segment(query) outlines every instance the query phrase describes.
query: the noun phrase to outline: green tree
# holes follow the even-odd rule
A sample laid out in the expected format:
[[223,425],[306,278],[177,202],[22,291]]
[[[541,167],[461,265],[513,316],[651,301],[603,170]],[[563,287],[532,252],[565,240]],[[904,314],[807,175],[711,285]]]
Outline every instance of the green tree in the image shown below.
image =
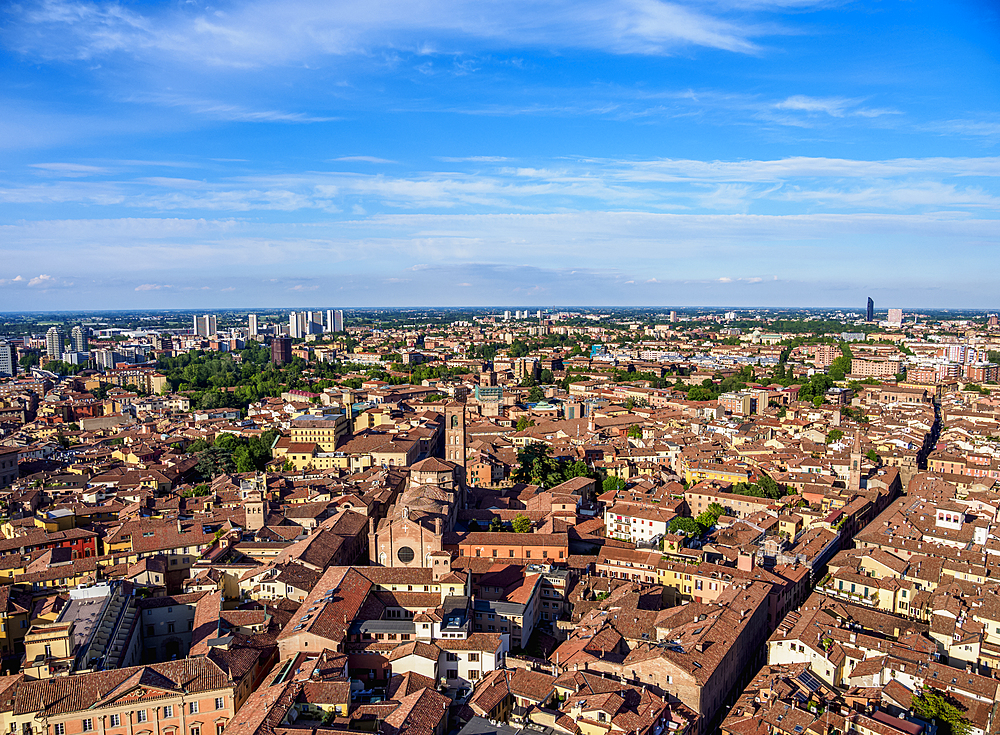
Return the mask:
[[622,491],[625,489],[626,485],[625,481],[619,477],[610,475],[605,477],[602,483],[602,493],[608,493],[613,492],[617,493]]
[[182,497],[188,498],[205,496],[209,494],[211,490],[210,486],[207,484],[200,484],[192,488],[185,489],[182,493]]
[[534,403],[542,402],[545,398],[544,393],[541,387],[536,385],[531,388],[528,395],[528,401]]
[[251,455],[249,447],[243,446],[234,450],[232,456],[235,463],[236,471],[240,473],[250,473],[258,470]]
[[971,729],[971,724],[965,716],[963,711],[954,700],[944,694],[929,689],[925,689],[918,694],[913,695],[911,701],[911,708],[914,713],[927,720],[937,720],[940,735],[968,735]]
[[521,416],[518,420],[515,426],[516,431],[520,432],[530,427],[535,426],[534,420],[529,419],[525,416]]
[[688,389],[687,396],[688,400],[697,401],[708,401],[718,397],[717,395],[713,395],[713,391],[705,387],[696,386]]
[[643,435],[643,431],[642,427],[638,425],[630,426],[626,433],[629,438],[634,438],[641,439]]
[[221,474],[234,472],[236,468],[232,451],[219,447],[211,447],[198,454],[198,462],[196,466],[196,470],[200,476],[206,479],[211,479]]
[[503,531],[504,525],[499,517],[493,517],[490,522],[488,531],[493,532],[499,532]]
[[871,461],[877,465],[881,463],[881,457],[876,453],[874,449],[869,449],[866,453],[866,457]]
[[530,532],[532,529],[532,523],[530,519],[523,515],[519,514],[511,521],[512,530],[516,533],[521,533],[525,534]]
[[194,454],[197,454],[204,451],[209,448],[210,444],[206,440],[199,438],[192,442],[187,448],[187,452]]
[[778,499],[785,495],[785,491],[770,477],[761,473],[757,483],[747,483],[743,482],[735,484],[730,491],[735,494],[745,495],[755,497]]
[[526,357],[530,351],[528,346],[522,341],[516,338],[511,344],[508,350],[509,355],[514,358]]
[[701,525],[694,519],[687,517],[677,516],[670,521],[669,528],[669,532],[682,532],[691,536],[696,536],[701,534],[703,530]]
[[834,428],[829,431],[827,435],[825,440],[826,444],[832,444],[842,439],[844,435],[842,430]]
[[714,502],[710,503],[706,510],[708,512],[710,512],[718,518],[726,514],[726,509],[719,503]]
[[704,529],[708,529],[715,525],[719,518],[725,514],[725,508],[721,505],[717,503],[711,503],[703,512],[696,517],[696,522]]

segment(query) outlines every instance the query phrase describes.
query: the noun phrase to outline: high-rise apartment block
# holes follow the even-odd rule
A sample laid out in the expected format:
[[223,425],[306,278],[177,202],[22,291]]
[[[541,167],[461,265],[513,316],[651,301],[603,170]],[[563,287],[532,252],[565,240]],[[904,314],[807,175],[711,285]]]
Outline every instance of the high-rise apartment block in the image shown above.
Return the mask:
[[326,315],[326,331],[334,333],[343,331],[343,310],[327,310]]
[[867,300],[866,321],[870,322],[874,321],[874,301],[870,296]]
[[258,336],[259,332],[258,323],[256,314],[250,314],[248,317],[248,332],[250,337],[254,337]]
[[70,335],[70,342],[73,352],[84,353],[88,352],[88,335],[87,331],[84,327],[77,325],[72,328]]
[[0,340],[0,377],[10,377],[16,375],[18,366],[16,349],[13,344],[5,340]]
[[195,316],[193,330],[195,336],[208,337],[216,334],[218,330],[217,323],[217,317],[214,315],[205,315],[201,316]]
[[49,360],[57,360],[61,359],[63,348],[63,336],[57,327],[53,326],[47,331],[46,338],[46,354]]

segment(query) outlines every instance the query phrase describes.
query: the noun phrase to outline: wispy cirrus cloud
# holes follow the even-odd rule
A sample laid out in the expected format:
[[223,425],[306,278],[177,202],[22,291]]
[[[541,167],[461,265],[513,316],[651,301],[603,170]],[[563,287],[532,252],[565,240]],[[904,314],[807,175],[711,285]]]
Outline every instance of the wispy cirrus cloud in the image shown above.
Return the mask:
[[787,202],[803,202],[832,211],[967,209],[1000,211],[997,180],[1000,175],[1000,157],[867,160],[797,157],[770,160],[704,161],[677,159],[607,159],[578,157],[539,162],[539,166],[513,166],[475,161],[454,170],[393,175],[343,171],[312,171],[199,179],[165,176],[116,177],[115,181],[76,181],[45,185],[29,184],[0,186],[0,203],[73,203],[164,212],[177,211],[196,213],[313,210],[333,214],[349,212],[357,216],[389,210],[489,208],[498,211],[578,211],[607,208],[659,211],[698,211],[745,212]]
[[60,175],[66,177],[82,177],[107,173],[109,169],[102,167],[74,163],[56,162],[51,163],[41,163],[29,164],[30,167],[49,173]]
[[317,0],[290,0],[279,7],[259,0],[212,13],[198,6],[166,6],[141,10],[116,3],[75,0],[46,0],[15,7],[9,14],[7,42],[23,53],[51,59],[99,60],[115,54],[152,59],[175,59],[185,64],[244,69],[309,62],[322,58],[369,53],[380,48],[408,48],[421,53],[449,53],[473,43],[481,47],[528,46],[593,49],[619,54],[665,55],[687,46],[698,46],[751,54],[759,48],[753,39],[776,31],[774,23],[748,23],[742,7],[738,16],[729,17],[725,7],[661,0],[564,1],[472,2],[468,0],[430,0],[418,3],[373,2],[360,4],[330,3]]
[[339,162],[358,162],[378,164],[395,164],[397,161],[372,156],[362,155],[356,155],[352,156],[343,156],[329,160]]

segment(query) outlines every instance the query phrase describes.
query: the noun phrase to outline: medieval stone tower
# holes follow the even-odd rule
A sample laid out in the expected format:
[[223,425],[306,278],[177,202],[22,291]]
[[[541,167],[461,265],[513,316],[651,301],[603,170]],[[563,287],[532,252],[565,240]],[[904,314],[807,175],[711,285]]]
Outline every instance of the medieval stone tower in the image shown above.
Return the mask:
[[466,426],[465,405],[458,402],[450,402],[445,407],[445,459],[461,466],[464,472],[466,464],[467,441],[466,432]]

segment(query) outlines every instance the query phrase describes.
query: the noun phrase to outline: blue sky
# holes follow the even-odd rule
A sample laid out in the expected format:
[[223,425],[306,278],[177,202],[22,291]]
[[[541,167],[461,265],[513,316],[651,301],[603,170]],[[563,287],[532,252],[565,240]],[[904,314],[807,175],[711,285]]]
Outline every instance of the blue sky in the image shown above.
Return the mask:
[[1000,8],[996,2],[750,0],[384,1],[191,2],[123,3],[52,0],[3,4],[0,20],[0,310],[403,305],[685,305],[862,306],[870,294],[879,306],[1000,308],[995,275],[1000,272]]

